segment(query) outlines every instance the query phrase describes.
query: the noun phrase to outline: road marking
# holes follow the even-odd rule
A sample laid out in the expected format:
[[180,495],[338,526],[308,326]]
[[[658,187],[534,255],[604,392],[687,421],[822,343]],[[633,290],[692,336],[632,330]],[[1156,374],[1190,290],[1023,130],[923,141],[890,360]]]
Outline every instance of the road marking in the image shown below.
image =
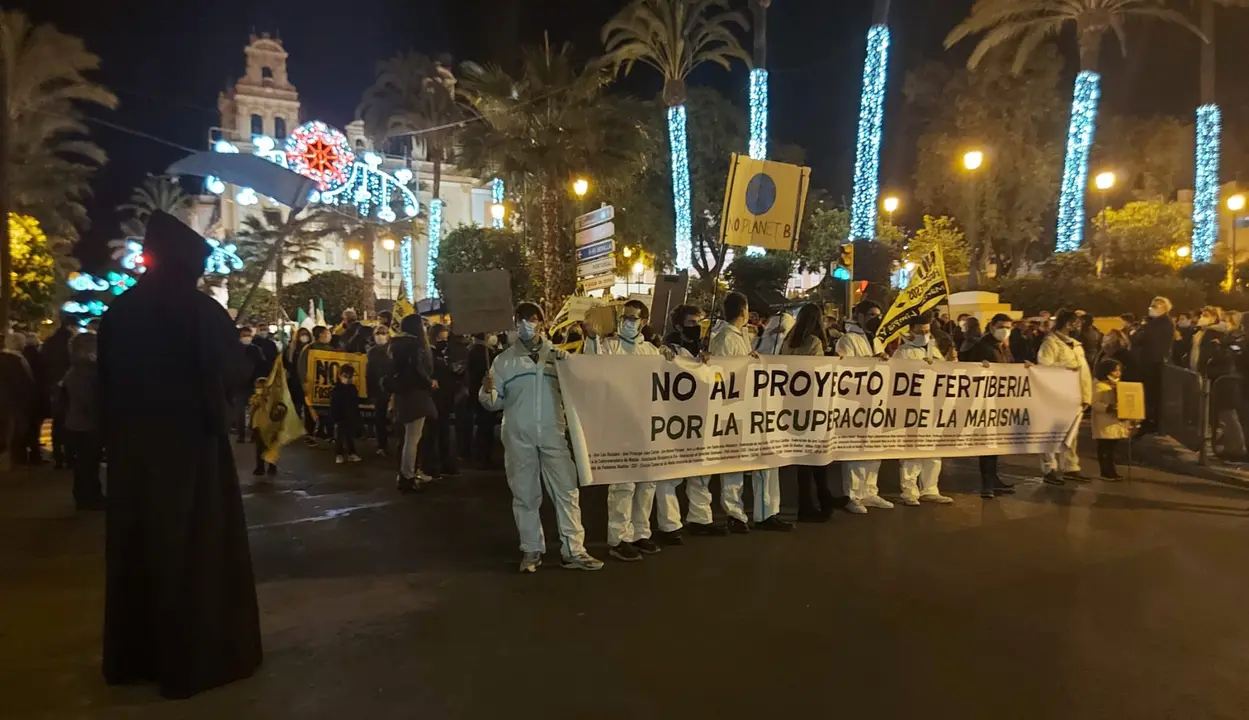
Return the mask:
[[399,500],[390,500],[328,510],[321,515],[256,525],[249,525],[248,530],[254,530],[298,524],[320,522],[337,519],[351,514],[360,510],[390,505],[399,502]]

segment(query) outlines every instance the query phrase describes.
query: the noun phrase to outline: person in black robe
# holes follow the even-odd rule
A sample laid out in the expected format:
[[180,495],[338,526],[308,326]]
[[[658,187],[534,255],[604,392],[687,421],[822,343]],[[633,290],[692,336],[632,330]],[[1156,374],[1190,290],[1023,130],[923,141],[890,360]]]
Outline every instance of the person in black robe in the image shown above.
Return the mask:
[[263,660],[257,602],[240,487],[229,437],[229,397],[247,381],[248,370],[232,319],[215,300],[195,288],[210,249],[204,239],[167,213],[154,212],[145,237],[146,272],[134,287],[113,301],[99,331],[100,402],[108,461],[106,515],[106,584],[103,673],[108,684],[155,682],[166,698],[183,698],[251,675]]

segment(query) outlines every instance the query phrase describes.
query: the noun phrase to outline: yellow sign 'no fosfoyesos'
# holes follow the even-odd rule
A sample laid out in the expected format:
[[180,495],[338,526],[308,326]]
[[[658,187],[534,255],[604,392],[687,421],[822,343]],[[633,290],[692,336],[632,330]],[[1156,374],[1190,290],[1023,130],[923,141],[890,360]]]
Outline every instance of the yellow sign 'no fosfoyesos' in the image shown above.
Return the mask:
[[721,241],[734,246],[756,246],[774,250],[793,250],[797,242],[809,184],[810,168],[763,160],[757,160],[733,153],[727,181],[721,225]]

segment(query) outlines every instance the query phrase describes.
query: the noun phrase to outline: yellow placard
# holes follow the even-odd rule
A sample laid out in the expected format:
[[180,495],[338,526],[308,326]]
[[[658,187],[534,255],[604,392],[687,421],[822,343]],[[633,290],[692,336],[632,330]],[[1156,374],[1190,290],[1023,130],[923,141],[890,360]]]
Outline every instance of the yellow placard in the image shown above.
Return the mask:
[[349,365],[354,367],[353,383],[358,391],[363,405],[368,399],[366,372],[367,368],[367,355],[360,353],[349,353],[330,350],[310,349],[307,352],[307,364],[305,376],[305,392],[308,405],[320,407],[329,407],[331,391],[337,382],[340,369],[343,365]]
[[1125,382],[1121,381],[1116,384],[1116,397],[1117,415],[1120,420],[1144,420],[1146,416],[1145,409],[1145,391],[1142,383],[1136,382]]
[[809,183],[810,168],[763,160],[757,160],[733,153],[727,182],[721,222],[721,241],[733,246],[755,246],[775,250],[793,250],[798,240]]

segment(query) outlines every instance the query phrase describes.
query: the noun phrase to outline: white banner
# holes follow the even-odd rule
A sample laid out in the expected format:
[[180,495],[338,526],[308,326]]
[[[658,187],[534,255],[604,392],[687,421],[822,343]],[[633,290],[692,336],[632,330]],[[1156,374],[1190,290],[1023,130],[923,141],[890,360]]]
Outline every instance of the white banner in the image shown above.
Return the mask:
[[1080,417],[1080,393],[1077,374],[1065,369],[996,364],[986,368],[979,364],[793,356],[713,358],[707,366],[690,360],[669,361],[659,357],[573,355],[557,365],[575,458],[583,485],[660,480],[796,464],[823,465],[836,460],[946,457],[1054,452],[1073,434]]

